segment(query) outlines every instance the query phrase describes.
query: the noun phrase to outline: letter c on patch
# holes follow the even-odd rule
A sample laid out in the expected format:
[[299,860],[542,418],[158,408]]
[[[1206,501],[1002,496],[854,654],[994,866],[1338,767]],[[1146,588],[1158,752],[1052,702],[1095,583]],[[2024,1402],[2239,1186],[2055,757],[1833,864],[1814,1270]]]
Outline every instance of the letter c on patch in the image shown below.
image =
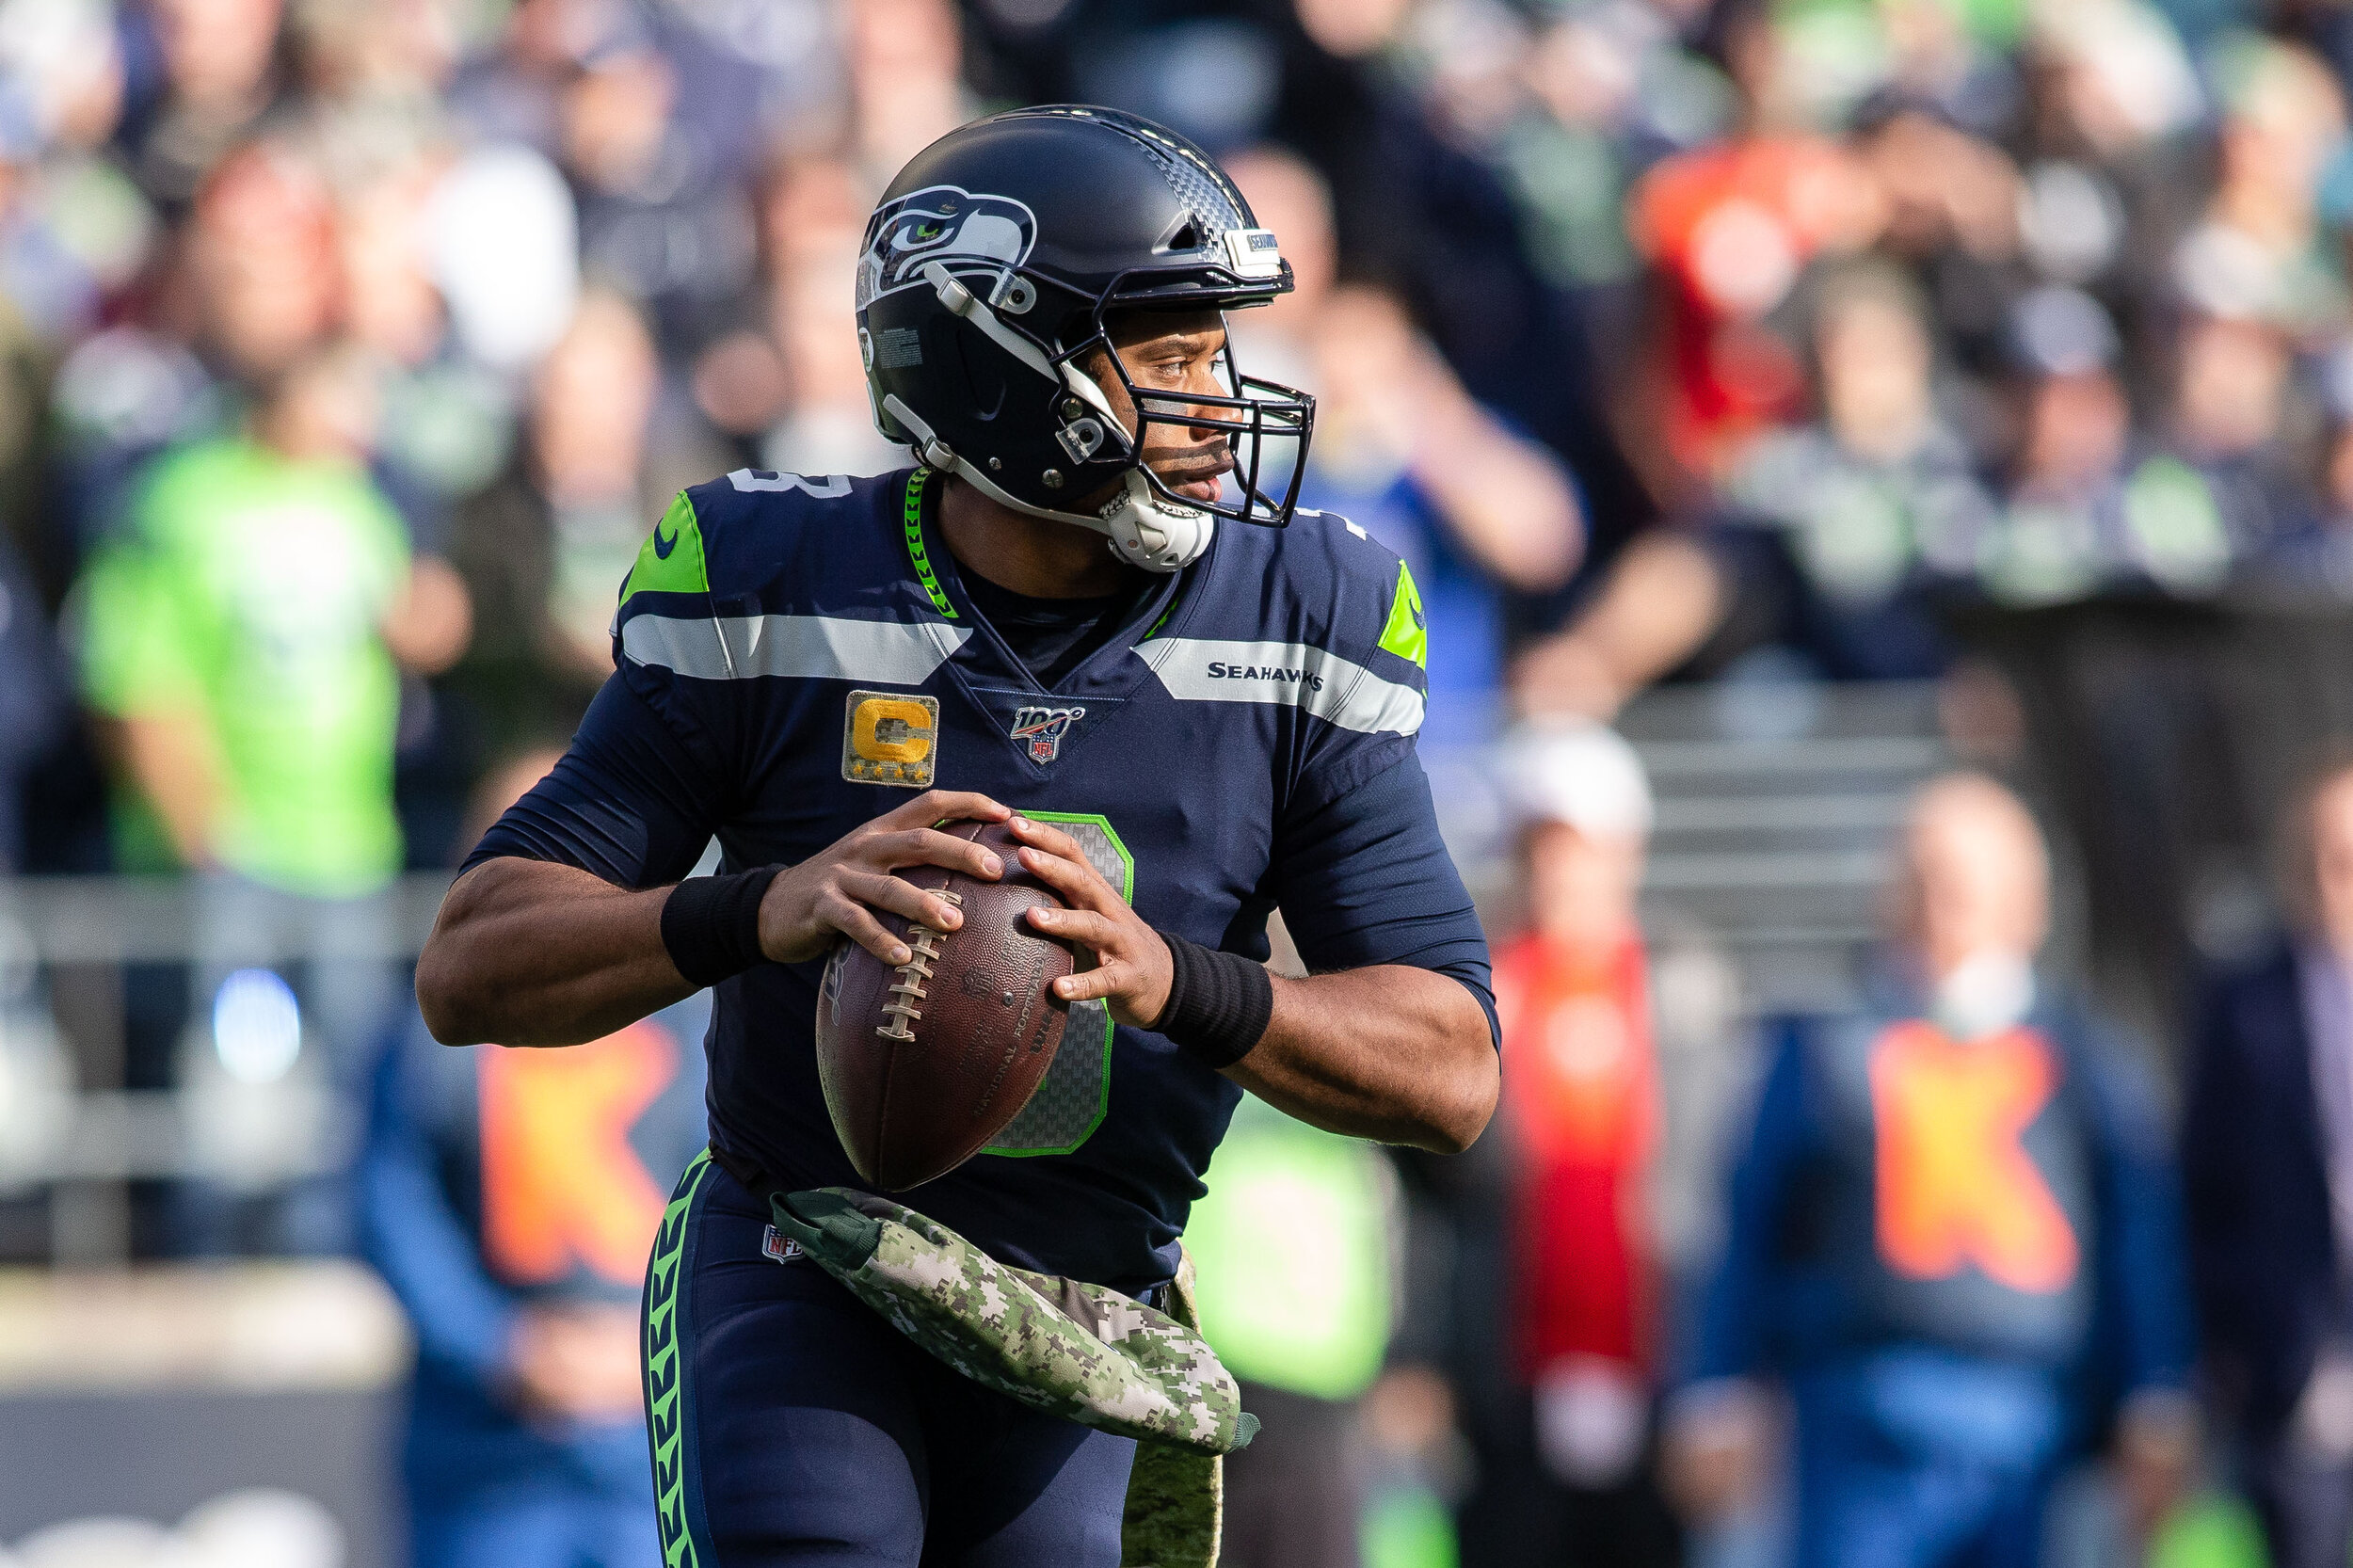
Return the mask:
[[[933,748],[932,712],[924,703],[909,699],[870,698],[858,704],[853,722],[853,746],[856,756],[869,760],[913,764],[923,761]],[[884,725],[891,725],[892,733],[887,739],[882,732]]]

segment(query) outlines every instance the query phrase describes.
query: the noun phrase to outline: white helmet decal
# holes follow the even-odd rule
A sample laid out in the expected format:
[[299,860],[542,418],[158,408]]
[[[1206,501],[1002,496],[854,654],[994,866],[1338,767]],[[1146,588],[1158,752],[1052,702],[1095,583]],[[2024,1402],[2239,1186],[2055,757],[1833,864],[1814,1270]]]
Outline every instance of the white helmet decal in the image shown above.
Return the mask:
[[998,272],[1017,267],[1028,258],[1037,233],[1036,218],[1026,204],[1007,197],[971,193],[949,184],[916,191],[883,204],[870,220],[866,248],[859,266],[856,305],[861,312],[876,297],[923,283],[923,264],[937,260],[952,271]]

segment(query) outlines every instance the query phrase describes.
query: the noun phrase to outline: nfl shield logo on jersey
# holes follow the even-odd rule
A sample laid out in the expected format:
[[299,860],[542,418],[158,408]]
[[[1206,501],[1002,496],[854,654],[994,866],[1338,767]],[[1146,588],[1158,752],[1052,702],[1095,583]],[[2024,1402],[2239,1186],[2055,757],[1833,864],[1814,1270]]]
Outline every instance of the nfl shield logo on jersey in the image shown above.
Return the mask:
[[1014,740],[1026,741],[1031,759],[1041,765],[1055,761],[1064,739],[1087,712],[1082,706],[1064,707],[1023,706],[1016,710],[1011,730]]

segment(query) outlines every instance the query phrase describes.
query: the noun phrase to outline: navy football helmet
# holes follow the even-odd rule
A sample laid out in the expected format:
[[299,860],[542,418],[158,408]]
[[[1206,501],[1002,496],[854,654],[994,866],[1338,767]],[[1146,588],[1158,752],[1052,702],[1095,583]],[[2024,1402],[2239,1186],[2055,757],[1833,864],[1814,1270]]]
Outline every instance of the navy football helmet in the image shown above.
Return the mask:
[[[1222,396],[1148,394],[1134,385],[1112,346],[1107,321],[1125,311],[1227,309],[1262,304],[1292,287],[1291,269],[1225,173],[1187,139],[1132,114],[1055,104],[997,114],[952,131],[918,154],[893,182],[869,223],[856,288],[857,328],[878,428],[1007,507],[1105,533],[1119,557],[1153,571],[1178,571],[1207,550],[1216,520],[1283,527],[1295,505],[1314,414],[1309,395],[1239,373],[1229,344],[1221,360]],[[1147,426],[1210,427],[1225,436],[1236,465],[1216,503],[1177,494],[1140,461]],[[1102,351],[1126,388],[1137,427],[1128,428],[1082,361]]]

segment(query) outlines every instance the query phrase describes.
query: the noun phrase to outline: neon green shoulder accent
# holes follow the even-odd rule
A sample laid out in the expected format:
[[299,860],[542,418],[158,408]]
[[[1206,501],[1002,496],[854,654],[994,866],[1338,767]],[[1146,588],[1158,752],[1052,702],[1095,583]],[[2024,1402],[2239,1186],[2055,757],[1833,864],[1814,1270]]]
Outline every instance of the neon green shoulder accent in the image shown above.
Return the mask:
[[1425,613],[1417,588],[1405,563],[1401,560],[1395,595],[1385,627],[1378,642],[1378,647],[1427,669],[1427,636]]
[[684,490],[680,491],[642,549],[623,585],[620,597],[623,602],[640,591],[709,593],[710,588],[705,552],[693,504]]
[[956,619],[958,615],[939,584],[928,555],[921,524],[921,501],[933,471],[925,467],[920,467],[912,472],[905,485],[903,513],[904,537],[913,568],[935,608],[946,618]]

